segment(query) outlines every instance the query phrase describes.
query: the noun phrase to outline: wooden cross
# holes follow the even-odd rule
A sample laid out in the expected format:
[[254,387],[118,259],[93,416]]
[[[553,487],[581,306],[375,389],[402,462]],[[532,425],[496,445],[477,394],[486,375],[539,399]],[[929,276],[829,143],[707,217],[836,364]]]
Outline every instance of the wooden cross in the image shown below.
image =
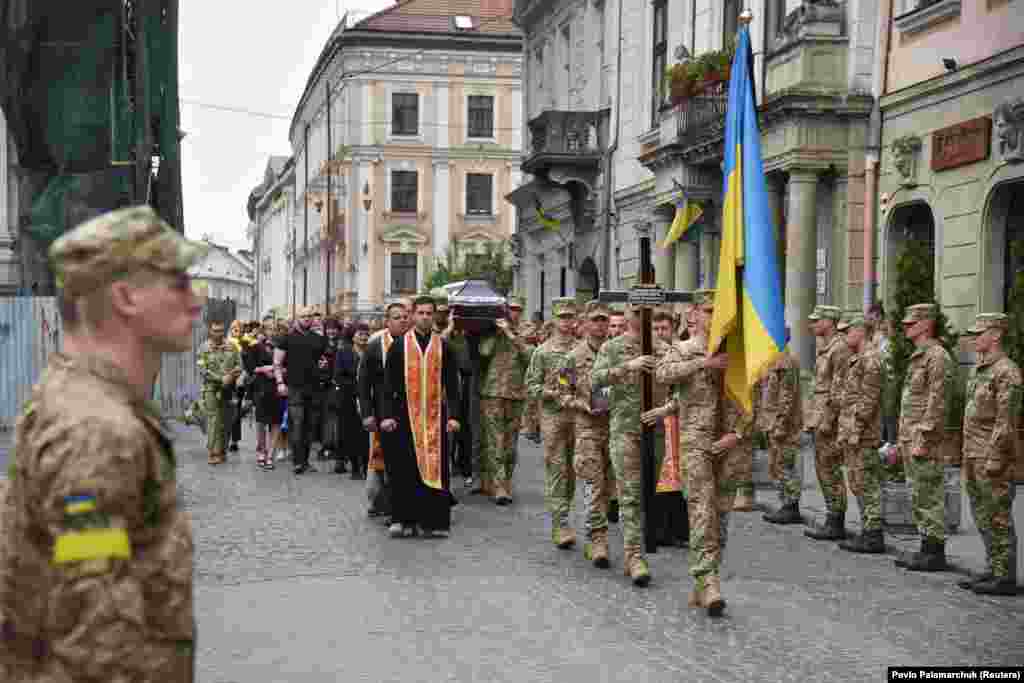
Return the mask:
[[[604,303],[628,303],[641,309],[641,342],[643,355],[653,355],[653,346],[651,324],[651,308],[668,303],[685,303],[693,301],[693,292],[667,290],[656,284],[651,255],[650,223],[636,225],[636,231],[639,237],[640,267],[640,283],[627,291],[600,291],[598,299]],[[642,512],[646,553],[657,553],[657,542],[655,528],[651,518],[658,474],[655,470],[654,426],[642,425],[641,455],[642,459]],[[653,409],[653,378],[650,373],[642,373],[642,413]]]

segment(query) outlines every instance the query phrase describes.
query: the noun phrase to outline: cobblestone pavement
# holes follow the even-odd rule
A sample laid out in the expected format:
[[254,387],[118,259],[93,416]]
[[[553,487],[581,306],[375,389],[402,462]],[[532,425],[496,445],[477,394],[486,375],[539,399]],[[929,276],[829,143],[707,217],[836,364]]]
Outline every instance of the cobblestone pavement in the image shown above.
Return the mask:
[[217,469],[207,466],[198,432],[181,427],[178,442],[182,495],[192,515],[196,538],[196,594],[199,631],[199,680],[205,683],[325,683],[337,681],[654,681],[882,681],[886,665],[1024,665],[1024,601],[1019,598],[980,598],[957,588],[954,574],[910,574],[894,569],[889,556],[850,556],[831,544],[806,541],[800,527],[775,527],[762,522],[758,513],[734,515],[723,586],[728,603],[727,617],[715,621],[685,605],[691,582],[686,574],[684,550],[663,548],[650,558],[654,580],[647,590],[634,589],[621,574],[621,536],[613,529],[613,569],[597,570],[579,552],[553,549],[543,512],[541,454],[535,445],[522,441],[514,506],[503,509],[460,490],[451,539],[389,540],[381,523],[366,517],[363,485],[327,469],[295,478],[286,466],[269,473],[256,470],[251,446]]

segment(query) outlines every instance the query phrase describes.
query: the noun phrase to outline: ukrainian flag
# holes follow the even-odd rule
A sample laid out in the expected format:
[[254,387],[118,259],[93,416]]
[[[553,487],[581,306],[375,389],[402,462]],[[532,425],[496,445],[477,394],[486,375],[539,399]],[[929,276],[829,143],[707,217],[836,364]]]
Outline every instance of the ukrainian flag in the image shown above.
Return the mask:
[[693,224],[699,219],[703,212],[702,208],[699,204],[689,201],[684,198],[677,205],[675,216],[665,239],[660,246],[663,250],[680,239]]
[[744,24],[739,31],[729,88],[724,151],[724,198],[721,248],[713,316],[709,336],[709,352],[718,352],[724,344],[730,359],[725,379],[726,391],[750,414],[752,387],[758,377],[786,347],[785,324],[773,220],[769,205],[760,144],[753,76],[753,58],[748,25]]

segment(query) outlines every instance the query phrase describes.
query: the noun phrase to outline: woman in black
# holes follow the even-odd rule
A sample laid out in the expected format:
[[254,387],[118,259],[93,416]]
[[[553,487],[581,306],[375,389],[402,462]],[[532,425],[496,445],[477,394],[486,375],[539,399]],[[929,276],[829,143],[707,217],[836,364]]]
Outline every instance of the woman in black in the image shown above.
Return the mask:
[[[321,390],[323,395],[322,409],[321,432],[322,449],[320,459],[340,458],[341,430],[339,392],[334,382],[334,368],[336,354],[342,343],[340,335],[342,330],[339,321],[333,318],[326,318],[323,323],[324,332],[328,342],[325,358],[326,363],[320,363],[322,376]],[[334,471],[344,471],[343,460],[337,459]]]
[[[359,415],[356,400],[356,385],[358,370],[369,334],[368,325],[360,323],[346,325],[342,335],[342,342],[336,355],[334,366],[334,382],[338,396],[338,411],[345,449],[352,464],[352,480],[365,480],[368,462],[370,440]],[[342,460],[338,459],[335,471],[339,473],[344,472]]]
[[255,379],[251,386],[252,398],[257,426],[257,465],[264,469],[274,469],[275,450],[281,442],[280,428],[283,411],[282,399],[277,394],[273,372],[273,347],[271,340],[275,333],[273,318],[266,318],[258,334],[256,343],[249,347],[243,361]]

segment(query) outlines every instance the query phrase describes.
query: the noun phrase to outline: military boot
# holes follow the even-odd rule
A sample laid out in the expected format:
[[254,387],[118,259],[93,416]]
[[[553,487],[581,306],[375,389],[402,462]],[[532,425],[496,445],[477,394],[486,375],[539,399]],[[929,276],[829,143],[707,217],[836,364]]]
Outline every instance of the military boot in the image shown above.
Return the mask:
[[884,536],[881,529],[875,529],[871,530],[865,530],[860,534],[852,539],[839,542],[839,547],[847,551],[858,553],[880,554],[885,552]]
[[835,514],[829,513],[826,519],[825,524],[814,529],[805,530],[804,535],[815,540],[841,540],[845,539],[846,535],[844,524],[845,514],[841,513]]
[[947,569],[944,553],[945,541],[938,541],[930,538],[923,541],[921,552],[915,554],[907,560],[905,568],[910,571],[923,571],[927,572],[942,571]]
[[576,542],[576,536],[574,530],[567,527],[557,527],[552,529],[552,541],[558,548],[563,550],[572,548]]
[[612,498],[609,502],[607,517],[609,523],[619,523],[619,503],[617,498]]
[[703,608],[704,592],[705,591],[697,589],[696,584],[689,594],[687,604],[691,608]]
[[1018,593],[1016,583],[1007,577],[999,577],[993,576],[986,580],[975,583],[971,589],[975,594],[990,595],[1015,595]]
[[706,609],[710,617],[720,617],[726,605],[726,603],[721,594],[720,583],[720,577],[716,575],[710,575],[705,578],[705,587],[703,593],[703,598],[702,607]]
[[639,546],[628,546],[625,548],[624,571],[624,575],[630,578],[635,586],[640,587],[645,587],[650,583],[651,577],[649,568]]
[[500,506],[504,506],[509,504],[513,501],[508,490],[507,483],[503,480],[499,480],[495,482],[493,490],[493,499],[495,503]]
[[989,581],[993,578],[993,574],[990,572],[986,572],[979,575],[971,575],[969,578],[963,579],[957,582],[957,586],[966,590],[971,590],[977,584]]
[[738,512],[750,512],[754,510],[754,498],[752,493],[745,490],[737,492],[734,500],[733,511]]
[[591,542],[589,544],[590,555],[587,559],[591,560],[596,568],[609,568],[610,564],[606,530],[601,530],[592,532]]
[[794,524],[803,523],[803,519],[799,511],[798,503],[786,503],[776,511],[763,515],[763,519],[768,522],[775,524]]

